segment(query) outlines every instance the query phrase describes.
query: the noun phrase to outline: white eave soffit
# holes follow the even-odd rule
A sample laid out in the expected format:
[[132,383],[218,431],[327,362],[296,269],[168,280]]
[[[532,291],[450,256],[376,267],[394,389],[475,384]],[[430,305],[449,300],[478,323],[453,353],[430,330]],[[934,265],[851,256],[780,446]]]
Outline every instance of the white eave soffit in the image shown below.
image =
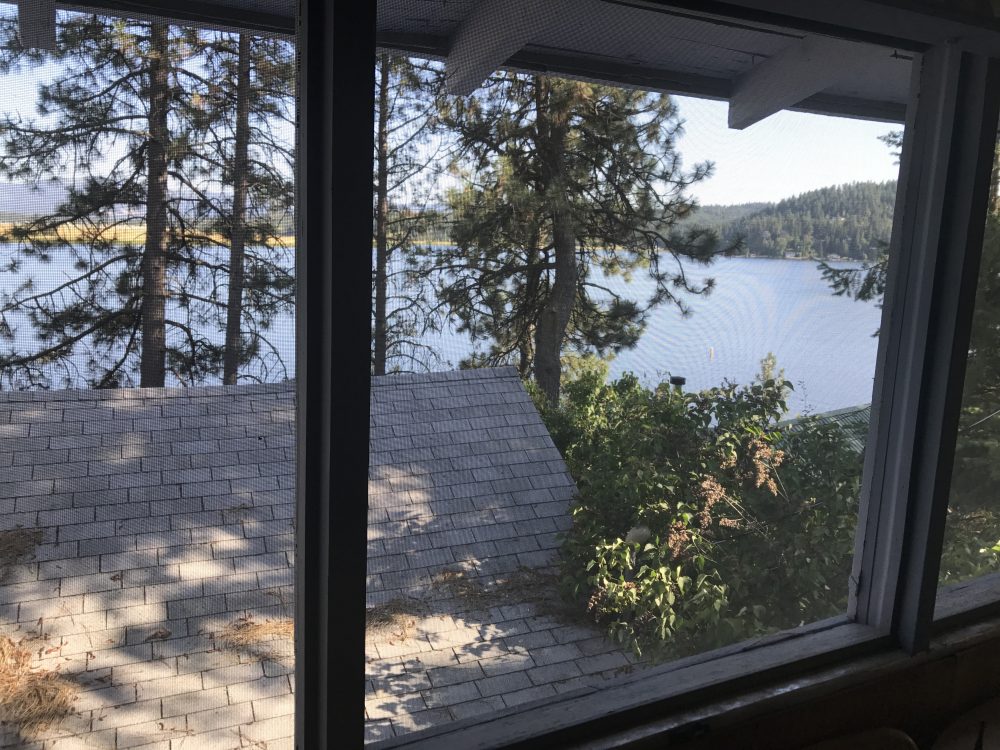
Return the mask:
[[[718,78],[727,85],[729,105],[729,127],[744,129],[784,109],[793,108],[814,96],[826,92],[833,95],[865,77],[875,76],[909,58],[884,47],[813,35],[796,37],[789,34],[787,45],[774,55],[756,56],[752,67],[735,76],[727,71],[718,71]],[[510,61],[528,48],[545,49],[547,41],[564,37],[575,19],[588,18],[588,11],[605,4],[594,0],[479,0],[448,35],[445,64],[447,90],[453,95],[467,96],[481,86],[493,72],[504,66],[518,67]],[[707,33],[700,41],[710,46],[716,42],[711,38],[712,24],[705,23]],[[895,101],[876,99],[871,104],[901,105],[905,98],[897,97]],[[575,53],[585,59],[588,52],[585,47]],[[409,6],[404,0],[396,0],[395,7]],[[586,39],[586,32],[581,32],[574,40]],[[567,52],[564,48],[557,48],[556,55]],[[822,111],[817,106],[809,111]]]

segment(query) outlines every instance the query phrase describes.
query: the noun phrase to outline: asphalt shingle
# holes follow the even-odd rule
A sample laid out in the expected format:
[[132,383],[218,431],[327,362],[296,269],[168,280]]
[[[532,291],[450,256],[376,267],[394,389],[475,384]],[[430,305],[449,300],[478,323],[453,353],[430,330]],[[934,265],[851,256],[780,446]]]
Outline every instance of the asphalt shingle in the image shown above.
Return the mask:
[[[218,748],[220,733],[291,744],[291,653],[250,658],[229,652],[217,637],[222,628],[242,618],[277,619],[293,615],[295,404],[294,383],[229,387],[0,393],[0,528],[35,527],[42,531],[33,555],[0,581],[0,633],[23,636],[44,622],[44,635],[87,690],[78,715],[59,732],[84,734],[93,747],[138,746],[163,741],[163,723],[184,727],[184,748]],[[538,618],[533,603],[490,599],[489,588],[521,567],[550,567],[560,531],[568,528],[572,481],[514,368],[373,377],[371,401],[368,607],[422,601],[424,609],[370,637],[366,652],[372,692],[365,697],[372,738],[487,712],[556,692],[548,683],[595,671],[612,663],[563,644],[568,626]],[[460,575],[463,588],[441,589],[448,575]],[[579,639],[598,635],[582,627]]]

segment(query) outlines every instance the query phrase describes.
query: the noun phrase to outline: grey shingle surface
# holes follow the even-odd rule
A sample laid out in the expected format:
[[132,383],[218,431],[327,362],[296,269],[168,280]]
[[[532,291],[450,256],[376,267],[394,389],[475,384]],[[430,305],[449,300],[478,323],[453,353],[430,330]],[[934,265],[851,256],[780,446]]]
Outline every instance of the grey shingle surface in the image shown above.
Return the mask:
[[398,375],[373,378],[369,480],[370,541],[378,543],[369,555],[369,605],[420,594],[442,568],[461,561],[470,577],[489,575],[490,564],[511,551],[508,545],[533,556],[522,562],[535,567],[553,562],[559,540],[550,532],[565,530],[569,524],[568,505],[574,490],[572,480],[514,368],[494,368],[422,375]]
[[0,634],[28,641],[40,668],[59,669],[81,688],[76,716],[34,739],[0,728],[0,747],[49,749],[146,747],[166,750],[250,747],[255,737],[268,735],[268,748],[292,748],[293,704],[289,643],[276,643],[275,662],[261,662],[250,654],[225,650],[219,631],[238,618],[278,619],[292,616],[294,472],[294,389],[288,384],[228,388],[0,393],[0,529],[39,528],[42,542],[29,558],[7,568],[0,584]]
[[[293,700],[290,643],[273,643],[274,658],[227,650],[218,634],[238,618],[279,619],[293,615],[295,402],[293,384],[184,389],[0,393],[0,529],[36,528],[41,536],[32,556],[8,568],[0,586],[0,634],[37,640],[41,667],[58,668],[82,688],[75,717],[33,742],[0,728],[0,747],[58,750],[139,747],[194,750],[245,747],[291,748]],[[369,740],[386,737],[543,698],[605,678],[592,657],[615,650],[592,628],[542,615],[536,602],[481,596],[471,601],[440,585],[442,575],[460,570],[464,584],[489,593],[523,567],[546,570],[553,562],[575,488],[513,368],[374,378],[371,411],[368,605],[376,609],[404,601],[417,606],[402,626],[369,633],[365,693]]]
[[[424,375],[389,376],[373,379],[369,480],[369,543],[368,602],[373,621],[377,613],[401,612],[389,630],[370,629],[367,647],[366,710],[369,740],[383,738],[455,720],[502,711],[601,682],[633,667],[595,628],[579,622],[564,622],[546,609],[556,595],[552,587],[561,533],[570,527],[569,505],[576,487],[513,367]],[[604,670],[594,656],[615,653]],[[460,575],[460,588],[449,588],[448,576]],[[526,570],[544,574],[542,579],[522,578]],[[530,582],[526,588],[510,588],[519,580]],[[539,591],[529,590],[533,580],[541,580]]]

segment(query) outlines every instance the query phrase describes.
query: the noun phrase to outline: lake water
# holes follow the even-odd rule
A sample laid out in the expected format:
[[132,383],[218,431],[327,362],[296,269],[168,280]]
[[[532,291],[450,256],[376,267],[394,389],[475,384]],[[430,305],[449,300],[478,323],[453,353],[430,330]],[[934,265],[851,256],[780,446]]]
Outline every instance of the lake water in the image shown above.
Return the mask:
[[[611,364],[612,377],[631,371],[651,385],[671,375],[685,376],[688,389],[708,388],[727,380],[746,383],[759,371],[761,360],[771,352],[795,390],[788,403],[793,413],[820,412],[870,402],[878,340],[873,335],[880,325],[880,311],[875,305],[833,296],[813,261],[723,258],[707,268],[691,268],[690,276],[697,281],[709,275],[716,279],[716,289],[707,297],[688,297],[691,315],[683,318],[674,307],[662,306],[650,314],[646,331],[635,349],[620,353]],[[67,277],[71,269],[57,260],[46,264],[26,263],[17,277],[7,272],[0,273],[0,295],[11,292],[26,276],[34,276],[38,289],[51,288]],[[466,335],[447,330],[427,337],[424,342],[438,351],[442,360],[434,369],[450,369],[474,350]],[[294,317],[289,314],[275,321],[269,333],[286,364],[288,377],[294,377]],[[634,299],[648,297],[650,282],[637,275],[627,289]],[[30,325],[22,318],[14,321],[21,349],[32,345]],[[607,285],[624,294],[627,285],[620,279],[607,279]],[[10,258],[10,248],[0,248],[0,261]]]
[[[708,268],[695,267],[689,275],[697,281],[709,276],[716,280],[716,289],[707,297],[687,297],[691,314],[684,318],[675,307],[663,306],[651,312],[645,332],[635,348],[619,354],[610,365],[612,377],[633,371],[645,384],[655,384],[674,374],[686,378],[688,389],[708,388],[729,380],[740,383],[749,382],[760,370],[761,360],[772,352],[794,388],[788,403],[792,413],[816,413],[871,402],[874,372],[881,311],[872,303],[864,303],[832,295],[815,262],[756,258],[720,258]],[[472,347],[466,337],[446,333],[427,339],[452,365],[471,353]],[[606,279],[604,283],[618,293],[632,292],[634,300],[648,297],[652,283],[637,274],[628,286],[619,278]]]

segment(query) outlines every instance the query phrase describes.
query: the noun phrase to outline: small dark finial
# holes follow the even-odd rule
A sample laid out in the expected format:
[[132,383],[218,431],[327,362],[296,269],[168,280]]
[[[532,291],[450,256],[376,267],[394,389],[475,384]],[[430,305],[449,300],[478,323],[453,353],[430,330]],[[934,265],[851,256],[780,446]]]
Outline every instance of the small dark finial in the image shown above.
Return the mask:
[[670,384],[674,386],[680,387],[684,386],[686,382],[686,378],[679,376],[671,376],[669,380]]

